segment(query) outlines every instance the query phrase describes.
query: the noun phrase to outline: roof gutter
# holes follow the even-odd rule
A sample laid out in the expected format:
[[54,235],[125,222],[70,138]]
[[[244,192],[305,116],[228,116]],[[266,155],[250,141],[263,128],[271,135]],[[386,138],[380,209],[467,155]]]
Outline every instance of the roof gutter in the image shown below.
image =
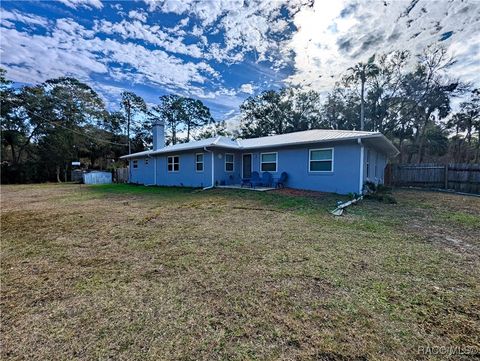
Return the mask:
[[208,150],[206,146],[203,148],[205,152],[211,153],[211,185],[203,188],[202,190],[206,190],[214,188],[214,152],[210,150]]

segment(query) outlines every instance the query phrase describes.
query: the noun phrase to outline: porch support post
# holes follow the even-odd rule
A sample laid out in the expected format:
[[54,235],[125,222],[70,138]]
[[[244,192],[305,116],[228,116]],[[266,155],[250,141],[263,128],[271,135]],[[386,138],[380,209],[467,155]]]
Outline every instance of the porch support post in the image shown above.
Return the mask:
[[214,187],[214,153],[215,152],[211,151],[211,164],[212,162],[211,167],[212,167],[211,174],[212,179],[211,180],[211,187]]
[[358,138],[358,144],[360,144],[360,159],[359,178],[359,194],[361,195],[363,192],[363,183],[364,163],[364,146],[361,140],[361,138]]

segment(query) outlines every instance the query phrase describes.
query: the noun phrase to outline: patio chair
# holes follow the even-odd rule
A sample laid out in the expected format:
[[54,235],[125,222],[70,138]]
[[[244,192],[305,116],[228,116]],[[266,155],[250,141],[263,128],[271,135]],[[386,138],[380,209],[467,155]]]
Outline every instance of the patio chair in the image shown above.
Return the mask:
[[275,188],[285,188],[285,184],[287,180],[288,176],[289,175],[285,172],[282,172],[280,177],[279,179],[275,181]]
[[247,186],[251,186],[251,178],[242,178],[241,181],[241,187]]
[[271,173],[269,172],[263,172],[262,176],[261,185],[266,187],[270,187],[271,186],[273,182],[273,178]]
[[262,185],[262,181],[258,172],[254,171],[253,173],[252,171],[252,177],[251,175],[250,183],[251,187],[256,188],[254,187],[260,186]]

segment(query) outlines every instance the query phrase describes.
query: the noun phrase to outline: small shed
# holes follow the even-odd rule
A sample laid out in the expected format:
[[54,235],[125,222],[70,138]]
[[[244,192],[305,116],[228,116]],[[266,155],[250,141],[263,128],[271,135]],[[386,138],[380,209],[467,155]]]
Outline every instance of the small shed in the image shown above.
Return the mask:
[[97,171],[91,171],[93,172],[84,173],[83,176],[83,180],[84,184],[108,184],[112,183],[112,176],[111,172]]

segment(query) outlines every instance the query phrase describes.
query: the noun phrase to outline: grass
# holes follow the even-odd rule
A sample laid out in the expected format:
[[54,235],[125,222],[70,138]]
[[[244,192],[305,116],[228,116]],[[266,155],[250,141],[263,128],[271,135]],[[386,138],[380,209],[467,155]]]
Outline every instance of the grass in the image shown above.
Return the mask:
[[[303,196],[266,192],[223,190],[198,191],[193,189],[131,186],[127,185],[87,186],[49,185],[2,186],[2,263],[1,267],[2,359],[59,359],[200,360],[204,359],[227,360],[263,359],[308,360],[445,359],[445,355],[417,353],[420,347],[442,346],[471,351],[480,351],[480,198],[413,191],[396,191],[397,205],[366,201],[349,209],[347,216],[336,218],[328,213],[342,197],[334,195]],[[469,356],[456,354],[453,359]]]

